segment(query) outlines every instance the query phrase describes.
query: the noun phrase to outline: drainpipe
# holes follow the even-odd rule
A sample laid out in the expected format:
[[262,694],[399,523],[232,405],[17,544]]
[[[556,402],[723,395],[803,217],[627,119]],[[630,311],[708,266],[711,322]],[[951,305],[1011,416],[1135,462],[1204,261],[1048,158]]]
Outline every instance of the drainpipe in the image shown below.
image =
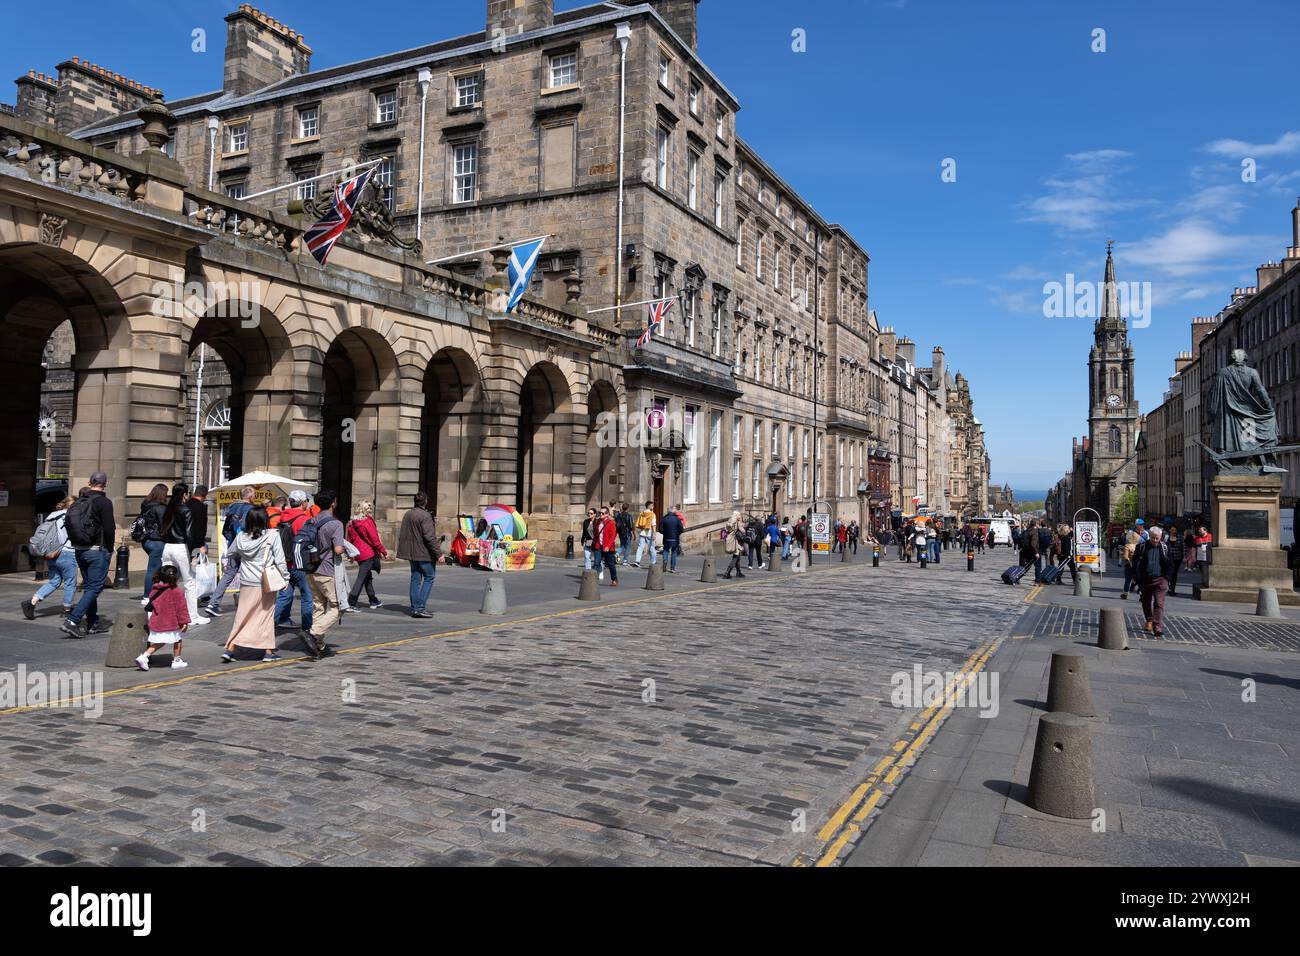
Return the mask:
[[621,329],[621,306],[623,275],[624,229],[625,127],[626,103],[626,66],[628,45],[631,34],[631,23],[624,22],[616,25],[616,38],[620,46],[620,76],[618,178],[616,261],[615,286],[616,326]]
[[428,92],[432,76],[431,70],[426,67],[418,70],[418,82],[421,93],[420,124],[420,136],[418,166],[417,203],[417,240],[421,239],[425,168],[426,109]]
[[207,127],[209,135],[209,161],[208,190],[213,192],[215,184],[215,167],[216,143],[219,126],[219,119],[211,114],[207,119]]

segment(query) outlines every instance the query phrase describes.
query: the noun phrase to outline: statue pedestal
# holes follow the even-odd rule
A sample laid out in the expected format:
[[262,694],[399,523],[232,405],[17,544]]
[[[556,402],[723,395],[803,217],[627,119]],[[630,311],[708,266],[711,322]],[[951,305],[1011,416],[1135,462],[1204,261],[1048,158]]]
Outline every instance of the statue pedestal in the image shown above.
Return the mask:
[[1258,588],[1276,588],[1280,605],[1300,605],[1300,596],[1294,592],[1292,574],[1287,565],[1287,556],[1280,546],[1280,497],[1282,478],[1276,475],[1219,475],[1211,481],[1211,519],[1215,534],[1205,571],[1205,582],[1194,587],[1196,599],[1255,604]]

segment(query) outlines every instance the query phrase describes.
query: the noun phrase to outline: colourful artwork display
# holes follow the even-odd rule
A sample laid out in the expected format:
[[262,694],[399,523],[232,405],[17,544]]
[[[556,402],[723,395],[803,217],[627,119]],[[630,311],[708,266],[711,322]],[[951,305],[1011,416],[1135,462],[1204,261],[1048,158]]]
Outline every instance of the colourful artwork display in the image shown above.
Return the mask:
[[503,572],[530,571],[535,568],[537,541],[533,540],[500,540],[478,539],[478,566],[491,570]]

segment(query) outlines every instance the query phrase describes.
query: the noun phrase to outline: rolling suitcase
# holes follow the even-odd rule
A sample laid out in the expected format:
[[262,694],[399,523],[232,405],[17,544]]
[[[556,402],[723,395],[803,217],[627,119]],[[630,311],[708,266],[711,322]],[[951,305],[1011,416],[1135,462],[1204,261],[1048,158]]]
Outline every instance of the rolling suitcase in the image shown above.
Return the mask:
[[1026,571],[1026,566],[1016,565],[1007,569],[1001,576],[1002,581],[1006,584],[1011,585],[1017,584]]
[[1040,582],[1044,584],[1052,584],[1059,580],[1065,564],[1051,564],[1042,571],[1040,578]]

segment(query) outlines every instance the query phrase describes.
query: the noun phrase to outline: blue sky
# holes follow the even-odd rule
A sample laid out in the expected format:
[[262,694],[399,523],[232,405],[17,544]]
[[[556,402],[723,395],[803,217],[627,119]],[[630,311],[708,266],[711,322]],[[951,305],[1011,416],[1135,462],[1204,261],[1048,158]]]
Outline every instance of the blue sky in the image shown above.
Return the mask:
[[[799,4],[774,0],[703,0],[700,7],[701,54],[742,101],[739,130],[827,219],[844,224],[872,255],[870,303],[884,322],[917,340],[921,353],[942,343],[950,364],[969,375],[998,480],[1031,490],[1049,486],[1068,466],[1070,439],[1086,428],[1086,362],[1092,319],[1043,317],[1044,282],[1101,279],[1107,237],[1115,240],[1118,280],[1151,283],[1150,325],[1133,331],[1141,408],[1158,405],[1177,351],[1188,347],[1190,317],[1218,312],[1235,286],[1253,285],[1255,265],[1283,256],[1290,237],[1290,210],[1300,192],[1300,120],[1289,95],[1300,23],[1293,0],[1259,0],[1248,7],[1204,0],[972,3],[965,0],[847,0]],[[103,4],[66,0],[54,30],[46,16],[10,15],[0,61],[10,78],[78,54],[177,97],[220,87],[225,16],[235,0],[118,0],[106,29]],[[482,28],[485,0],[388,0],[358,17],[329,2],[266,0],[260,8],[305,34],[316,69]],[[208,53],[191,52],[191,30],[208,30]],[[941,182],[941,163],[956,160],[956,182]],[[1255,159],[1255,182],[1243,183],[1241,161]],[[806,31],[807,52],[791,50],[795,29]],[[1105,52],[1092,52],[1096,28],[1105,29]]]

